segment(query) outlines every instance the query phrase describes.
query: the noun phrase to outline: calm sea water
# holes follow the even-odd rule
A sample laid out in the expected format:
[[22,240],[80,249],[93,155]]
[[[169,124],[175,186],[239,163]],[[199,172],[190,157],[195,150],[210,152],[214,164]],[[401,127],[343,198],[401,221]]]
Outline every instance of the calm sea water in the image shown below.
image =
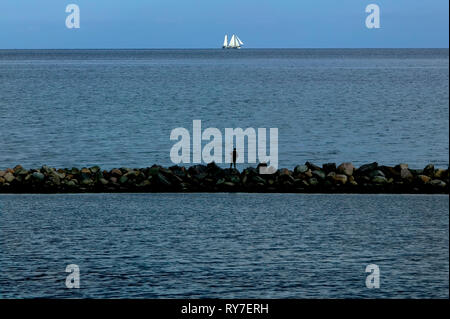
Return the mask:
[[421,168],[431,161],[439,166],[448,166],[449,150],[449,50],[254,50],[102,50],[0,51],[0,169],[19,164],[29,168],[45,164],[62,167],[101,165],[106,168],[125,166],[140,167],[155,163],[170,165],[169,151],[174,142],[169,139],[172,128],[184,127],[192,131],[192,119],[202,119],[203,128],[216,127],[223,132],[226,127],[279,128],[279,163],[283,168],[310,161],[317,163],[351,161],[358,164],[376,161],[386,164],[409,163],[411,167]]
[[[449,50],[249,50],[233,51],[211,50],[76,50],[28,51],[0,50],[0,169],[20,164],[28,168],[46,165],[63,167],[100,165],[105,168],[125,166],[142,167],[157,163],[170,166],[170,130],[182,126],[192,131],[192,120],[202,119],[203,128],[216,127],[223,132],[226,127],[279,128],[279,166],[290,167],[309,160],[315,163],[353,161],[356,165],[374,161],[386,164],[409,163],[411,167],[422,167],[431,161],[438,166],[449,165]],[[136,298],[219,297],[315,298],[356,297],[449,297],[448,196],[325,195],[273,194],[86,194],[82,195],[0,195],[0,297],[132,297]],[[81,268],[81,290],[65,289],[65,267],[73,262]],[[365,286],[365,267],[372,262],[380,266],[382,288],[369,290]]]
[[[201,297],[226,298],[344,298],[384,297],[389,298],[449,298],[449,196],[429,195],[327,195],[293,194],[85,194],[81,195],[0,195],[0,297],[34,297],[189,298]],[[80,290],[65,289],[65,266],[76,263],[80,268]],[[380,289],[367,289],[365,267],[373,262],[380,267]]]

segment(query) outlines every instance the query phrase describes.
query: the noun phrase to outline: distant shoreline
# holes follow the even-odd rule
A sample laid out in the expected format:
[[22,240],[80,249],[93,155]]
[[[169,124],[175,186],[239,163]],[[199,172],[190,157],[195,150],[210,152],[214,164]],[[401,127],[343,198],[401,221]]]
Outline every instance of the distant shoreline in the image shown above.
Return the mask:
[[0,170],[0,193],[148,193],[175,193],[214,192],[275,193],[338,193],[361,194],[449,194],[449,169],[436,169],[431,163],[423,169],[410,169],[407,164],[400,164],[394,167],[379,165],[375,162],[355,168],[352,163],[343,163],[338,166],[334,163],[327,163],[320,166],[307,162],[303,165],[298,165],[292,170],[280,169],[274,174],[259,174],[258,168],[248,167],[241,172],[235,169],[223,169],[212,163],[205,165],[195,165],[188,168],[177,166],[166,168],[156,165],[144,168],[120,168],[104,170],[97,166],[86,168],[57,169],[44,166],[38,169],[26,170],[20,165],[4,170]]

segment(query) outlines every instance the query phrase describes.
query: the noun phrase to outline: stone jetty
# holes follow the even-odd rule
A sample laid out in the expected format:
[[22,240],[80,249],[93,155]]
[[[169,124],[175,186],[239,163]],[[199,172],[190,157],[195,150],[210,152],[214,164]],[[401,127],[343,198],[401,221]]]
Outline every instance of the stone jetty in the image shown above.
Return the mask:
[[304,165],[299,165],[292,169],[283,168],[270,175],[259,174],[258,167],[248,167],[241,172],[235,169],[223,169],[213,163],[188,167],[174,166],[167,168],[156,165],[144,168],[119,168],[104,170],[97,166],[92,167],[56,169],[46,166],[36,169],[26,169],[19,165],[0,171],[0,193],[87,193],[104,192],[108,193],[121,192],[241,192],[296,193],[404,193],[449,194],[449,169],[437,169],[431,164],[422,169],[410,169],[407,164],[400,164],[393,167],[380,165],[376,162],[356,167],[351,163],[343,163],[339,165],[328,163],[318,166],[307,161]]

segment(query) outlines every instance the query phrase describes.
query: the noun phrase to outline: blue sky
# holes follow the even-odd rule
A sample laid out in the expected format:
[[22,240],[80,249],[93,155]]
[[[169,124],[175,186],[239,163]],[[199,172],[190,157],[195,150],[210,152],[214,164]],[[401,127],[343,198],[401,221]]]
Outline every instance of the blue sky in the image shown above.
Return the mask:
[[[225,33],[237,33],[249,48],[342,48],[365,47],[449,47],[449,0],[385,0],[381,1],[365,0],[127,0],[0,0],[0,49],[18,48],[220,48]],[[381,29],[367,29],[365,25],[366,16],[365,7],[372,3],[379,4],[381,11]],[[71,3],[79,5],[81,12],[81,29],[66,29],[65,22],[67,15],[64,8]]]

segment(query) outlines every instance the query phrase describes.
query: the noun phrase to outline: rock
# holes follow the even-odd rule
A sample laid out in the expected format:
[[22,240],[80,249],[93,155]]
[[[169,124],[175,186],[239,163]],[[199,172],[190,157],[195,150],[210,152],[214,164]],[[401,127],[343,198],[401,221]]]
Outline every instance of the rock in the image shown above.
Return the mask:
[[309,185],[306,180],[295,179],[294,181],[294,185],[297,187],[303,188],[307,188]]
[[11,172],[6,173],[3,177],[4,179],[7,183],[12,183],[10,182],[14,181],[15,177],[14,176]]
[[413,178],[413,174],[409,171],[410,170],[406,168],[402,168],[400,171],[400,177],[403,179],[408,180],[412,180]]
[[430,177],[434,177],[435,171],[434,165],[432,164],[428,164],[423,170],[423,174],[428,176]]
[[352,176],[355,169],[355,168],[352,163],[348,162],[344,162],[346,163],[343,163],[337,167],[337,172],[343,174],[347,175],[348,176]]
[[23,167],[20,165],[16,165],[13,169],[13,173],[16,174],[17,174],[18,171],[23,170]]
[[82,168],[80,172],[84,174],[90,175],[91,173],[90,169],[86,168]]
[[361,166],[356,170],[359,175],[363,175],[378,168],[378,163],[376,162],[372,162],[374,163],[366,164],[365,164]]
[[136,186],[144,188],[146,187],[149,187],[151,184],[150,180],[147,179],[147,180],[142,181],[141,183]]
[[404,169],[408,169],[408,164],[402,163],[400,164],[395,166],[395,169],[398,171],[400,171]]
[[335,172],[337,168],[336,167],[336,163],[325,163],[327,164],[323,164],[322,167],[325,172],[326,173]]
[[49,178],[49,180],[53,185],[58,186],[60,185],[60,178],[56,175],[51,175]]
[[26,170],[22,168],[18,169],[16,172],[15,170],[15,175],[18,176],[23,176],[28,175],[29,172]]
[[52,170],[52,169],[47,166],[48,165],[43,165],[40,170],[42,170],[40,171],[46,174],[50,174]]
[[434,177],[437,179],[443,180],[444,179],[448,179],[448,169],[437,169],[435,172]]
[[223,184],[227,186],[232,188],[235,187],[235,184],[231,182],[224,182]]
[[418,175],[417,178],[420,182],[425,184],[430,182],[431,181],[431,177],[424,175]]
[[384,175],[383,171],[379,170],[374,170],[370,172],[369,172],[368,176],[373,179],[374,177],[378,176],[385,177],[385,173]]
[[71,180],[67,182],[66,185],[70,187],[75,187],[76,185],[76,184],[74,180]]
[[320,171],[321,169],[322,168],[312,163],[308,162],[306,162],[305,164],[310,170],[311,168],[311,171],[317,170]]
[[435,179],[430,182],[431,185],[438,188],[444,188],[446,187],[446,183],[440,180]]
[[85,185],[89,185],[93,184],[93,182],[90,178],[86,178],[82,180],[81,183],[81,184]]
[[372,180],[373,183],[378,184],[384,184],[388,182],[388,180],[383,176],[375,176]]
[[327,179],[332,180],[334,180],[334,178],[336,175],[336,174],[334,171],[327,174]]
[[249,167],[245,169],[244,168],[243,173],[244,175],[253,176],[258,175],[259,171],[253,167]]
[[60,179],[64,179],[66,176],[67,175],[63,172],[60,172],[56,171],[51,173],[53,174],[51,175],[56,176]]
[[324,180],[326,177],[325,172],[324,172],[320,170],[314,170],[313,172],[312,170],[312,175],[322,180]]
[[133,170],[129,170],[128,172],[123,175],[123,177],[127,177],[128,179],[132,179],[136,178],[136,176],[140,173],[138,172]]
[[342,184],[346,184],[347,180],[348,180],[347,175],[341,174],[336,174],[333,178],[334,181]]
[[424,169],[410,169],[412,168],[409,169],[411,173],[415,176],[420,175],[424,175],[423,170]]
[[213,162],[208,163],[206,169],[208,173],[216,174],[221,171],[223,170],[213,161]]
[[281,175],[285,175],[290,176],[291,174],[291,173],[287,168],[283,168],[279,170],[280,177]]
[[[394,167],[386,166],[379,166],[379,168],[377,168],[383,172],[383,175],[381,176],[390,177],[398,177],[400,176],[400,172],[395,169]],[[373,175],[373,177],[376,176],[378,175]]]
[[121,176],[119,180],[120,184],[124,184],[128,181],[128,177],[124,175],[122,176]]
[[167,186],[171,186],[171,184],[162,174],[158,173],[156,176],[158,180],[162,185]]
[[309,178],[310,178],[314,175],[312,175],[312,171],[309,169],[303,174]]
[[230,179],[230,181],[235,184],[239,184],[240,183],[240,179],[239,176],[233,175],[235,176],[231,176]]
[[94,174],[95,174],[100,171],[100,167],[98,166],[94,166],[90,168],[90,171]]
[[115,169],[111,170],[110,174],[114,177],[120,178],[123,174],[122,173],[119,169]]
[[189,167],[188,172],[189,174],[194,175],[192,176],[198,175],[202,173],[206,173],[207,171],[207,166],[198,164],[199,165],[196,165]]
[[101,171],[100,167],[96,166],[89,168],[55,169],[44,165],[39,169],[26,170],[20,165],[0,171],[0,193],[22,191],[43,192],[92,192],[105,191],[109,192],[138,191],[172,191],[176,192],[203,191],[231,191],[268,192],[337,192],[346,191],[358,193],[362,192],[407,193],[413,192],[438,193],[448,193],[448,169],[435,169],[433,165],[428,165],[424,169],[416,170],[409,169],[406,164],[401,164],[394,167],[380,166],[376,163],[367,164],[355,169],[351,163],[343,163],[336,168],[336,163],[325,163],[322,168],[308,162],[304,165],[297,165],[292,172],[285,168],[281,168],[271,175],[260,175],[255,167],[249,167],[240,172],[235,169],[222,169],[213,162],[206,165],[197,165],[190,167],[172,166],[168,168],[156,165],[145,168],[122,168],[109,171]]

